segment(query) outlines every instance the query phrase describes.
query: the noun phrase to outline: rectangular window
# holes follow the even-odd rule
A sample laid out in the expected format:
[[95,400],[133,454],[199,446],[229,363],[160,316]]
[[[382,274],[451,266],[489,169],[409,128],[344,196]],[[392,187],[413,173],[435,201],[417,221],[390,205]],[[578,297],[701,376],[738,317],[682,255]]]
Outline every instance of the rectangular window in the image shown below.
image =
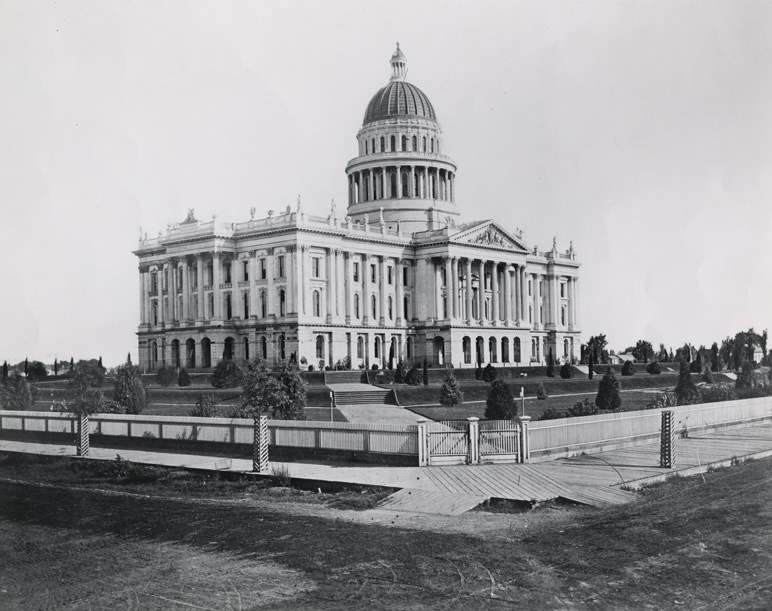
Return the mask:
[[402,276],[403,286],[408,286],[408,268],[403,266],[402,271]]
[[376,278],[376,265],[374,264],[370,264],[371,276],[371,282],[375,283],[377,281]]
[[278,272],[277,276],[280,278],[284,278],[285,277],[284,262],[284,257],[285,256],[282,255],[278,256]]
[[355,282],[359,282],[359,263],[354,261],[353,266],[353,281]]
[[565,283],[561,283],[560,286],[560,296],[561,298],[565,298],[565,291],[566,287]]
[[387,268],[387,283],[390,285],[394,284],[393,283],[393,269],[390,265]]
[[151,292],[153,293],[157,293],[158,289],[158,278],[157,273],[153,272],[152,274],[151,272]]
[[183,288],[183,269],[180,265],[177,269],[177,290],[182,292]]
[[229,262],[224,263],[224,283],[229,284],[231,283],[231,266]]
[[528,295],[529,297],[532,296],[532,281],[529,280],[528,285]]
[[266,279],[267,275],[267,271],[266,260],[265,258],[261,258],[260,261],[260,278],[264,280]]
[[321,268],[321,263],[319,257],[312,257],[312,278],[320,278],[321,276],[320,272]]
[[249,260],[243,260],[242,262],[243,276],[243,280],[248,282],[249,278]]

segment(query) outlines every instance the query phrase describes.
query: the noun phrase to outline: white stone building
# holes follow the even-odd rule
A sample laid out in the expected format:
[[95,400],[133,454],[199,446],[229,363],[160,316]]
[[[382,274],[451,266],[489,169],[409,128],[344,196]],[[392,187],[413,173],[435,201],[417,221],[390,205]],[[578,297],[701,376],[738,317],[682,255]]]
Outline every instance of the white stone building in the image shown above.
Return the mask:
[[478,363],[525,365],[544,362],[550,349],[558,360],[578,356],[577,291],[579,265],[572,247],[560,253],[555,243],[547,253],[528,246],[520,231],[511,233],[492,220],[461,223],[455,196],[456,165],[444,152],[441,130],[427,95],[406,81],[405,57],[398,46],[391,60],[392,78],[369,102],[358,138],[358,155],[347,164],[349,202],[345,216],[337,213],[334,203],[327,218],[305,214],[300,205],[261,218],[239,223],[197,221],[190,210],[187,220],[171,226],[158,238],[143,237],[135,254],[139,257],[141,318],[138,332],[140,365],[152,370],[164,363],[193,369],[213,367],[220,358],[248,359],[257,355],[275,364],[294,356],[302,366],[317,368],[350,362],[352,367],[392,366],[399,360],[472,368]]

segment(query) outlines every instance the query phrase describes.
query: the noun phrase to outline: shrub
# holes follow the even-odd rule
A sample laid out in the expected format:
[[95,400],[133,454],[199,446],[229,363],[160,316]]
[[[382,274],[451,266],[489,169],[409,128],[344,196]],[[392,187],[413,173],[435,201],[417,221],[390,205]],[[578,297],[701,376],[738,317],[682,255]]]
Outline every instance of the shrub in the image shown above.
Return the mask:
[[405,383],[416,386],[422,384],[422,372],[415,366],[410,369],[405,378]]
[[141,378],[138,368],[128,363],[117,368],[113,396],[113,400],[125,410],[123,413],[132,414],[140,414],[146,408],[148,400],[147,391]]
[[71,378],[67,385],[68,389],[77,391],[92,387],[102,387],[104,380],[104,370],[99,366],[97,358],[89,360],[81,360],[75,365],[71,371]]
[[599,408],[587,398],[585,398],[581,401],[579,401],[567,410],[568,415],[573,417],[595,415],[599,413]]
[[275,487],[291,487],[291,474],[288,467],[282,464],[272,466],[272,472],[271,481]]
[[591,352],[588,358],[588,379],[592,380],[594,375],[594,358],[592,354]]
[[463,404],[463,394],[460,388],[458,381],[455,376],[452,368],[448,366],[440,394],[440,404],[446,406],[453,406]]
[[217,417],[222,415],[222,410],[217,407],[217,397],[211,393],[202,393],[197,398],[195,407],[189,411],[189,416],[196,417]]
[[758,398],[768,396],[770,393],[770,387],[755,386],[757,387],[744,388],[736,389],[737,394],[737,398],[741,399]]
[[178,386],[182,387],[186,387],[191,385],[191,379],[188,373],[185,368],[181,368],[177,377],[177,382]]
[[536,392],[536,396],[538,400],[546,400],[549,396],[547,391],[543,383],[540,382],[537,388]]
[[605,375],[601,380],[595,402],[599,409],[606,410],[616,410],[620,408],[622,404],[622,400],[620,392],[620,384],[615,375],[613,369],[609,367]]
[[406,367],[403,361],[399,360],[396,366],[394,378],[395,383],[401,384],[405,383],[407,372]]
[[371,367],[371,370],[376,371],[378,371],[380,368],[378,364],[377,363],[373,363]]
[[483,378],[483,371],[479,363],[478,363],[476,368],[475,371],[475,379],[478,380],[482,380]]
[[541,414],[536,420],[548,420],[564,418],[567,416],[563,411],[550,407]]
[[665,391],[665,392],[657,395],[656,398],[645,405],[644,409],[651,409],[670,408],[678,405],[678,400],[674,393]]
[[573,376],[573,370],[570,364],[567,362],[560,368],[560,377],[563,379],[571,379]]
[[210,377],[210,382],[213,387],[218,388],[233,388],[241,385],[244,377],[242,371],[234,361],[229,359],[223,359],[218,362],[213,373]]
[[34,393],[33,389],[26,378],[21,375],[17,370],[10,374],[8,378],[0,382],[0,408],[8,410],[27,410],[32,408],[34,404]]
[[546,375],[549,377],[555,377],[555,372],[554,367],[555,363],[551,347],[548,354]]
[[498,377],[496,369],[489,362],[483,370],[482,375],[482,380],[486,382],[491,382]]
[[692,380],[689,363],[685,362],[681,362],[680,367],[678,383],[674,390],[679,405],[683,405],[699,403],[700,399],[700,394],[696,386]]
[[42,381],[48,376],[48,372],[45,366],[45,364],[39,361],[32,361],[28,363],[27,374],[27,379],[33,382]]
[[155,377],[156,382],[160,385],[166,387],[170,386],[177,378],[177,373],[175,368],[167,365],[162,365],[158,370]]
[[514,398],[508,385],[502,380],[498,379],[494,379],[491,384],[489,395],[486,402],[485,418],[501,420],[512,419],[516,413],[516,407],[514,402]]
[[702,380],[704,382],[707,384],[712,384],[713,382],[713,377],[710,368],[706,368],[703,373]]
[[700,389],[701,400],[706,403],[715,402],[734,400],[737,398],[737,393],[735,388],[729,384],[714,384],[712,385],[705,386]]
[[651,361],[647,366],[646,371],[650,374],[654,375],[661,374],[662,370],[660,364],[656,361]]
[[743,365],[741,371],[736,380],[735,385],[736,389],[744,389],[752,387],[753,383],[753,368],[752,364],[747,360]]
[[635,367],[633,361],[626,361],[623,366],[621,372],[622,376],[631,376],[635,374]]

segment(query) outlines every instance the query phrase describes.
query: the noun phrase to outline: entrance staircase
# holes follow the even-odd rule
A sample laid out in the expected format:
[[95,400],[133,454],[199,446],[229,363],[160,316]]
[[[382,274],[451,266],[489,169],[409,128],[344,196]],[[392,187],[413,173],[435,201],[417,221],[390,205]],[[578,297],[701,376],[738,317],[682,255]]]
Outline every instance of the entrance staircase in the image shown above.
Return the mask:
[[362,370],[350,370],[345,371],[324,371],[324,381],[325,385],[334,384],[367,384],[368,382],[365,372]]
[[334,400],[335,405],[346,405],[385,404],[396,405],[396,402],[393,390],[389,390],[363,384],[345,384],[343,389],[336,385],[332,385]]

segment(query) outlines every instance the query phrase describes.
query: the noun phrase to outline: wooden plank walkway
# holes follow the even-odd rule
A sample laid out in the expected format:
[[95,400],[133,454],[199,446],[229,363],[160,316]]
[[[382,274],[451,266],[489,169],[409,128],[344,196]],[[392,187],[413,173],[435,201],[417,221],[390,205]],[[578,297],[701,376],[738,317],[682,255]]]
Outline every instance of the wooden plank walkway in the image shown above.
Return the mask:
[[431,491],[405,488],[394,493],[379,503],[379,509],[394,511],[404,511],[445,515],[459,515],[476,507],[487,500],[487,496],[461,494],[442,491]]

